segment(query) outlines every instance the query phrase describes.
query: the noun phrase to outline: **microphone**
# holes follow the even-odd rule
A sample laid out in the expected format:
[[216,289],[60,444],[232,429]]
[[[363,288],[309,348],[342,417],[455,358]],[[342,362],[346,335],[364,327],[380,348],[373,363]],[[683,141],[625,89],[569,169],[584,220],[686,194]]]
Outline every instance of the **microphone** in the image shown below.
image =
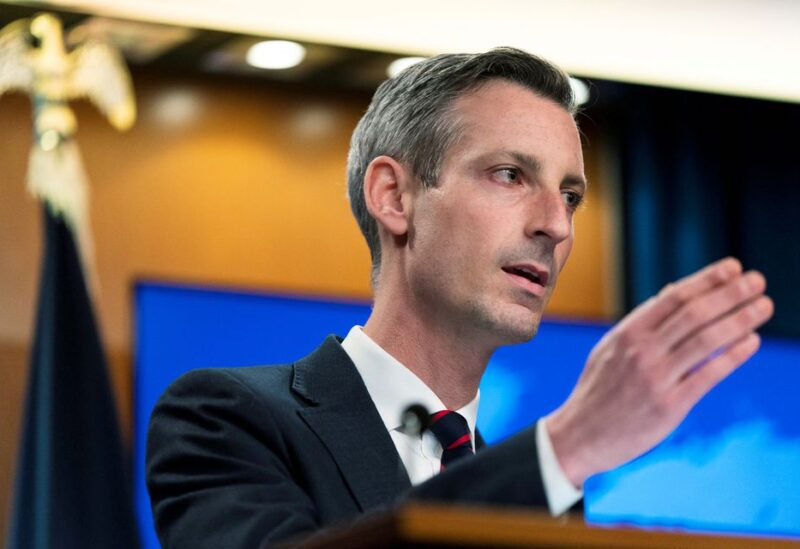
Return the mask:
[[430,422],[430,414],[426,407],[418,403],[414,403],[406,408],[401,415],[401,424],[403,432],[412,437],[417,437],[422,435],[429,426]]
[[403,444],[398,448],[401,461],[412,484],[417,484],[429,476],[419,472],[419,465],[421,457],[421,449],[415,450],[421,443],[421,437],[430,424],[430,415],[426,407],[418,403],[415,403],[407,407],[402,413],[400,417],[401,426],[399,430],[407,437],[409,437],[407,442]]

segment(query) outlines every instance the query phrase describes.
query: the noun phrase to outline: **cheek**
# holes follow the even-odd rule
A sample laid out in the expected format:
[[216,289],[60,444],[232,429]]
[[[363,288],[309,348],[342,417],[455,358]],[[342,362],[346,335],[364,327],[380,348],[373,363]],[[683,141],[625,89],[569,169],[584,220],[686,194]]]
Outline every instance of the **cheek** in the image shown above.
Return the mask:
[[419,258],[427,264],[423,269],[435,273],[439,278],[439,282],[448,285],[448,292],[460,292],[482,279],[481,270],[485,268],[487,254],[491,254],[493,243],[485,224],[485,217],[466,207],[437,212],[436,222],[429,225],[424,238],[424,243],[420,241]]
[[[510,208],[499,208],[485,196],[479,193],[463,192],[457,195],[438,189],[432,191],[423,207],[417,210],[415,238],[419,255],[446,271],[456,272],[468,279],[474,279],[475,271],[483,266],[487,257],[492,258],[504,240],[497,231],[508,224],[508,219],[502,219],[508,212]],[[464,190],[468,182],[462,182],[460,189]]]
[[493,215],[494,211],[485,204],[472,204],[464,206],[454,213],[452,221],[459,228],[453,242],[451,242],[453,249],[464,255],[464,260],[473,263],[482,263],[495,255],[507,239],[504,234],[508,221]]
[[473,202],[455,200],[447,204],[441,203],[425,212],[425,218],[420,230],[425,232],[425,238],[429,244],[441,249],[443,253],[455,252],[464,253],[463,247],[476,244],[480,235],[487,224],[485,205],[477,204]]

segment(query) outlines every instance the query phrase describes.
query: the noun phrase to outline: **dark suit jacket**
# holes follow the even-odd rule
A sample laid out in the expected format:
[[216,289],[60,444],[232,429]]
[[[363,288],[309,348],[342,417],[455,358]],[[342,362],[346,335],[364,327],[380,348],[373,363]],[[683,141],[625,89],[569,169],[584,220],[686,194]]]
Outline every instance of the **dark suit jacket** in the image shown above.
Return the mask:
[[290,365],[190,371],[172,384],[162,396],[151,417],[147,447],[147,483],[159,538],[165,548],[256,548],[261,542],[285,539],[352,519],[362,514],[392,506],[406,498],[515,505],[547,505],[539,471],[534,427],[460,462],[413,489],[395,447],[353,363],[332,335],[312,354]]

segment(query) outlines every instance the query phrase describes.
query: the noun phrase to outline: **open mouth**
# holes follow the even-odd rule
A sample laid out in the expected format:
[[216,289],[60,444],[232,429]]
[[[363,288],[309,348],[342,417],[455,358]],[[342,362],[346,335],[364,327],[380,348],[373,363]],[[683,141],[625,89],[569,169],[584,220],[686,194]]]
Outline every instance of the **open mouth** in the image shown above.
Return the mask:
[[547,284],[548,272],[540,270],[532,266],[524,265],[519,265],[517,266],[507,266],[502,268],[506,273],[523,278],[539,286],[544,286]]

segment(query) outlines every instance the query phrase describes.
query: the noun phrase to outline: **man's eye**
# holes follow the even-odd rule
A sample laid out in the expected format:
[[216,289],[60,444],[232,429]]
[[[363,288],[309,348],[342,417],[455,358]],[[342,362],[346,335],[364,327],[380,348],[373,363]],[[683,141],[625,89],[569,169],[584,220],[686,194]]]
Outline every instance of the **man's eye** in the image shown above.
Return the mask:
[[577,192],[571,191],[563,191],[562,195],[564,198],[565,203],[569,208],[575,209],[581,204],[583,200],[583,196]]
[[494,171],[495,178],[501,182],[506,183],[515,183],[519,181],[520,177],[520,173],[518,169],[514,168],[502,168]]

